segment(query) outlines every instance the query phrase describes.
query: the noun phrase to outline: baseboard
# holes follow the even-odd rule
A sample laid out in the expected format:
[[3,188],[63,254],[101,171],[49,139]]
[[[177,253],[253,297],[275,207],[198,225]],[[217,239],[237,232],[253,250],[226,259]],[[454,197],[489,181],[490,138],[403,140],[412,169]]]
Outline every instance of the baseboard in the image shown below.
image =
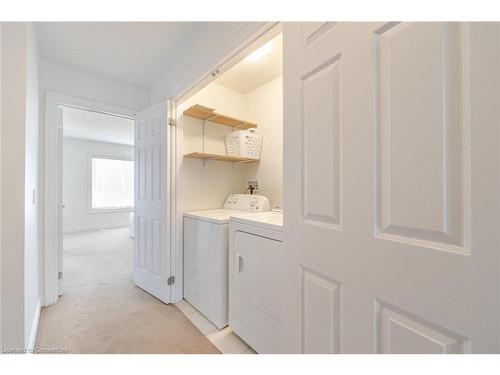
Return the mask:
[[30,336],[27,347],[28,353],[32,353],[34,348],[35,348],[38,329],[41,311],[41,300],[39,297],[38,299],[33,320]]
[[84,232],[96,231],[100,230],[113,229],[124,228],[129,226],[128,222],[127,224],[119,225],[106,226],[94,227],[72,227],[67,230],[63,230],[63,235],[66,234],[70,234]]

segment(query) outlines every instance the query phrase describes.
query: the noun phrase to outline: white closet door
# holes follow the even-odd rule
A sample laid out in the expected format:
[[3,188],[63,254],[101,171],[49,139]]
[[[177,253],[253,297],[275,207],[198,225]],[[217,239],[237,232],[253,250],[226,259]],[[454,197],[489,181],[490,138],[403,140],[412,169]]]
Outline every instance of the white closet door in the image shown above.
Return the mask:
[[135,216],[134,261],[134,278],[135,284],[159,299],[166,303],[170,303],[171,289],[169,284],[170,268],[170,205],[169,172],[170,162],[167,148],[170,132],[168,124],[167,103],[161,103],[138,113],[135,120],[135,155],[134,170],[135,180],[134,189],[135,201],[134,212]]
[[288,280],[291,289],[288,321],[292,350],[307,353],[432,353],[496,352],[500,351],[499,214],[500,201],[499,134],[499,24],[492,23],[285,23],[284,28],[284,131],[285,241],[293,266]]

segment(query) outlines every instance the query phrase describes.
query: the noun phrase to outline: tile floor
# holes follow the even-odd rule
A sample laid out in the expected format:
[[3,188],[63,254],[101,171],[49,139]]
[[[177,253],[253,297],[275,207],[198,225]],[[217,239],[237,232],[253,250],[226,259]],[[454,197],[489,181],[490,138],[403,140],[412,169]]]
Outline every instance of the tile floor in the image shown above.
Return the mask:
[[233,332],[229,326],[222,329],[219,329],[214,325],[198,311],[187,301],[184,300],[175,304],[179,309],[223,354],[257,354],[254,350]]

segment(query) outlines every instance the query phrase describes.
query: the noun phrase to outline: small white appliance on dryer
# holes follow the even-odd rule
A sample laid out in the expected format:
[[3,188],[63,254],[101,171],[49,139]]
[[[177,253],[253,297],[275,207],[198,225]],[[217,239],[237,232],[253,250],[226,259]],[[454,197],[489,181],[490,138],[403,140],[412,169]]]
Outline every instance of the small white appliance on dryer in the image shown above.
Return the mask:
[[184,298],[189,302],[215,325],[219,328],[225,327],[228,323],[228,225],[230,216],[236,216],[244,213],[269,211],[269,202],[267,198],[260,195],[238,194],[231,194],[227,198],[222,209],[205,211],[192,212],[184,214]]
[[286,290],[285,280],[280,265],[287,259],[283,242],[283,219],[282,202],[280,198],[270,212],[243,215],[230,218],[229,249],[229,327],[255,350],[260,353],[285,353],[290,351],[284,339],[283,328],[286,316],[284,296]]

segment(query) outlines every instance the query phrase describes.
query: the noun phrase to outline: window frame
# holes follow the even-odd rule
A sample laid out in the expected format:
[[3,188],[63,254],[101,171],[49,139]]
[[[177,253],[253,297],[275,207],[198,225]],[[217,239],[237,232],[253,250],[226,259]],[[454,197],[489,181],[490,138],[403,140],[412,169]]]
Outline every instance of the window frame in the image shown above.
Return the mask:
[[[134,158],[129,156],[121,155],[103,154],[95,153],[91,153],[88,157],[88,179],[87,183],[88,197],[88,214],[104,213],[125,212],[134,212],[134,206],[129,207],[117,208],[93,208],[92,205],[93,183],[92,162],[93,158],[101,159],[120,160],[125,161],[129,161],[134,162]],[[135,186],[135,168],[134,171],[134,178],[133,182]],[[135,200],[135,190],[134,192],[134,202]]]

